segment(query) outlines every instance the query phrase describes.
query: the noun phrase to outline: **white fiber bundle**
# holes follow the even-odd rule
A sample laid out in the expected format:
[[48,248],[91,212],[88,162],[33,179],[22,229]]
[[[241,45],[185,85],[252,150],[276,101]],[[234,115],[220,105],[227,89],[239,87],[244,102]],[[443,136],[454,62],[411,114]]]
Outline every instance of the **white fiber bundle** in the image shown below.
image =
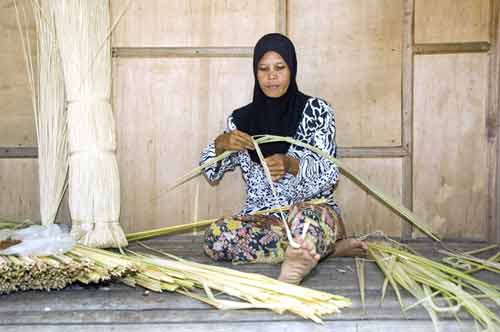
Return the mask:
[[119,223],[120,201],[120,189],[118,168],[116,158],[116,142],[115,125],[110,98],[111,86],[111,64],[109,2],[104,0],[58,0],[54,2],[58,44],[60,49],[66,87],[68,115],[69,167],[69,204],[72,221],[72,236],[82,244],[94,247],[119,247],[128,245],[125,236]]
[[38,150],[38,161],[40,208],[41,221],[43,225],[53,224],[55,219],[67,185],[68,161],[68,154],[67,131],[63,74],[56,39],[53,11],[53,4],[55,0],[31,0],[32,7],[36,25],[37,39],[37,65],[32,58],[28,32],[21,27],[27,23],[25,7],[18,9],[16,0],[15,4],[18,24],[21,36],[29,82],[32,90],[32,101],[35,118]]
[[64,83],[62,69],[56,38],[53,11],[53,4],[56,0],[37,1],[40,5],[39,11],[34,10],[37,24],[38,38],[39,83],[38,88],[38,111],[35,112],[38,144],[38,159],[39,173],[41,222],[45,225],[54,223],[61,201],[67,185],[68,161],[67,123],[67,115],[65,107]]

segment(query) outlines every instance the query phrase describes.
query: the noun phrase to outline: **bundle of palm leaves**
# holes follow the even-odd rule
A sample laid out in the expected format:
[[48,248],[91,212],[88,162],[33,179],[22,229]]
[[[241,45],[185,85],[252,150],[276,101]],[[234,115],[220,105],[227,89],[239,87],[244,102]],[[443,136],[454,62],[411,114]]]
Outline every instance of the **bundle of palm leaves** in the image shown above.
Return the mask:
[[30,290],[58,290],[77,282],[87,283],[95,283],[122,278],[138,270],[133,263],[124,259],[111,259],[101,256],[86,257],[82,248],[77,247],[72,250],[64,254],[47,256],[23,256],[19,257],[11,255],[7,256],[0,256],[0,294]]
[[[272,310],[279,313],[290,312],[319,323],[323,315],[338,313],[343,308],[351,305],[351,301],[344,297],[285,283],[259,274],[245,273],[231,269],[195,263],[167,254],[166,258],[148,254],[138,254],[131,251],[126,254],[77,245],[64,254],[41,257],[0,256],[0,294],[33,289],[42,290],[61,289],[75,282],[94,283],[110,280],[120,281],[132,287],[140,286],[155,292],[174,291],[204,302],[220,309],[245,309],[256,308]],[[149,237],[153,234],[142,233],[130,236],[135,239]],[[14,223],[2,223],[0,226],[14,228],[21,224]],[[188,228],[199,227],[201,223],[190,224]],[[224,294],[225,298],[215,297],[215,292]],[[169,233],[169,229],[162,229],[162,233]],[[179,230],[175,225],[172,230]]]
[[[402,308],[404,307],[400,293],[400,287],[406,290],[418,299],[417,303],[405,308],[407,310],[417,304],[421,304],[429,314],[434,324],[435,329],[439,332],[438,323],[438,313],[443,312],[456,313],[462,308],[466,311],[481,325],[489,332],[500,331],[500,318],[477,299],[486,298],[500,306],[500,287],[486,283],[452,267],[433,261],[408,251],[400,247],[396,247],[387,243],[370,243],[368,247],[369,253],[386,277],[386,285],[389,284],[393,287]],[[435,301],[438,297],[450,304],[446,307],[439,307]],[[385,294],[385,286],[382,293]]]

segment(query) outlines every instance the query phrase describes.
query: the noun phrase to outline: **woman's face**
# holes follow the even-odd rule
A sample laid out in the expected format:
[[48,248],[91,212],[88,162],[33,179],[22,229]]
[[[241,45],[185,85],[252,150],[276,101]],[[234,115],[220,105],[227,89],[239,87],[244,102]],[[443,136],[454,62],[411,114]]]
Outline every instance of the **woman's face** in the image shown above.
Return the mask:
[[257,69],[257,79],[260,87],[266,96],[276,98],[283,96],[289,87],[291,74],[288,66],[284,59],[276,52],[272,51],[268,51],[263,55],[258,64]]

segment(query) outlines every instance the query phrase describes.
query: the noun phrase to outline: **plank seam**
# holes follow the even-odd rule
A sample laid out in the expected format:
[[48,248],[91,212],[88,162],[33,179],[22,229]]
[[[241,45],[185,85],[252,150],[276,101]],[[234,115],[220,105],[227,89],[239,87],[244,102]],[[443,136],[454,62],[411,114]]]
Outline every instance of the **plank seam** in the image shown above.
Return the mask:
[[194,57],[202,58],[207,57],[253,57],[253,47],[112,47],[112,56],[116,58],[168,58],[173,57],[177,58]]
[[413,48],[415,54],[419,55],[432,54],[448,54],[471,53],[486,53],[490,51],[491,46],[489,42],[468,42],[466,43],[423,43],[415,44]]
[[5,158],[37,158],[38,156],[38,148],[36,147],[0,147],[0,159]]
[[[408,151],[401,146],[397,147],[338,147],[337,152],[339,157],[344,158],[399,158],[408,156]],[[13,158],[38,158],[38,149],[35,145],[34,147],[0,147],[0,159]]]
[[[405,0],[404,5],[404,24],[402,62],[402,71],[401,98],[402,102],[401,117],[402,124],[401,128],[402,144],[408,154],[403,160],[402,189],[402,201],[404,206],[410,210],[413,210],[413,104],[414,56],[413,51],[415,33],[414,29],[415,25],[415,0]],[[414,230],[413,226],[405,222],[402,228],[401,239],[407,240],[412,238]]]

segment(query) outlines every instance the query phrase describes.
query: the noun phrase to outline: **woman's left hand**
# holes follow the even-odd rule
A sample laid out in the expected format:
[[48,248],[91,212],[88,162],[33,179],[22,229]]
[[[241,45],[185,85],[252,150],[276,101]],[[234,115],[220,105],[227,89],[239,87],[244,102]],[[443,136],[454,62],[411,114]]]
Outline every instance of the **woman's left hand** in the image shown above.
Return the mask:
[[294,175],[297,175],[299,167],[299,161],[294,158],[288,156],[284,154],[274,154],[264,159],[270,171],[271,175],[273,181],[276,181],[283,177],[286,173],[290,173]]

